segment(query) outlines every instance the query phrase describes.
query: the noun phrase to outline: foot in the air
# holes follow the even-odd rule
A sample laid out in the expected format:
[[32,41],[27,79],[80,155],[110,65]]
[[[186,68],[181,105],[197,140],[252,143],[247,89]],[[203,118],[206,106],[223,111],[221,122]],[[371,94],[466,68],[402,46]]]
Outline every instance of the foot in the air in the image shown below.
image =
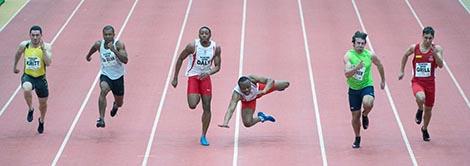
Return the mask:
[[113,117],[115,116],[118,110],[118,108],[114,102],[112,110],[110,112],[110,116]]
[[97,128],[101,128],[99,127],[104,128],[105,126],[105,124],[104,119],[100,118],[97,120],[96,126]]
[[266,114],[262,112],[258,112],[258,117],[261,121],[262,122],[268,121],[275,122],[275,118],[273,116],[269,115]]
[[422,122],[423,112],[423,111],[418,109],[416,113],[415,123],[416,122],[418,124],[420,124]]
[[28,110],[27,119],[28,122],[32,122],[33,121],[33,117],[34,109],[30,109],[32,110]]
[[364,130],[368,128],[369,124],[369,120],[367,116],[362,115],[362,123]]
[[423,135],[423,140],[427,142],[431,140],[430,137],[429,133],[428,132],[426,128],[426,130],[422,128],[421,127],[422,137]]
[[200,144],[204,146],[209,146],[209,142],[207,140],[205,136],[201,136],[200,140]]
[[355,149],[360,148],[361,137],[359,136],[357,137],[355,137],[355,141],[353,142],[352,147],[353,148]]
[[38,120],[39,123],[38,128],[37,130],[39,134],[42,134],[44,130],[44,122],[41,122],[40,117]]

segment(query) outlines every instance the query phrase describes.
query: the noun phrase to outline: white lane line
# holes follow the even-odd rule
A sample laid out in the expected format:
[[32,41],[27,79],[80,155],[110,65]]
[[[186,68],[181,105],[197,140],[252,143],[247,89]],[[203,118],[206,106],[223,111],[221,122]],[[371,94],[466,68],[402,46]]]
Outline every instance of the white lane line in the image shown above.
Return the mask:
[[172,71],[174,67],[177,57],[178,51],[180,46],[184,31],[189,15],[192,4],[192,0],[189,0],[186,10],[184,18],[180,31],[176,46],[173,55],[172,61],[169,68],[164,88],[159,105],[157,111],[155,119],[153,124],[152,129],[147,145],[146,151],[142,162],[142,166],[146,166],[148,163],[148,158],[149,158],[152,147],[152,145],[154,141],[159,120],[165,101],[171,77]]

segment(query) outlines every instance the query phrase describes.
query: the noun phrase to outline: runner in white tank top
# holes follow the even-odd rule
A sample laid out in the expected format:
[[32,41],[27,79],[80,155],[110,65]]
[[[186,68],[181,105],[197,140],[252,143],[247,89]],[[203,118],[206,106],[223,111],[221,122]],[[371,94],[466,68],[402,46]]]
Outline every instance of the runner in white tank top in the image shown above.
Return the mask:
[[[178,83],[178,74],[185,59],[189,57],[187,68],[185,74],[188,78],[187,97],[188,105],[190,109],[195,109],[202,98],[203,111],[202,118],[202,133],[200,139],[200,144],[207,147],[209,144],[206,138],[206,134],[210,123],[211,115],[211,109],[212,87],[210,75],[217,73],[220,69],[221,60],[220,56],[221,52],[221,48],[214,41],[210,40],[211,36],[211,32],[210,28],[204,26],[199,29],[199,38],[188,44],[180,54],[176,63],[172,83],[171,81],[172,86],[176,88]],[[214,67],[212,67],[212,63],[214,63]]]
[[115,36],[114,29],[111,25],[108,25],[103,28],[103,40],[100,40],[94,43],[86,57],[86,61],[91,61],[91,55],[99,50],[101,62],[100,71],[100,90],[101,88],[98,104],[99,102],[99,117],[96,126],[99,128],[104,128],[105,126],[104,118],[106,106],[107,104],[106,97],[110,90],[113,92],[114,98],[114,103],[111,111],[110,112],[111,117],[115,116],[117,112],[119,107],[123,106],[124,84],[124,75],[125,73],[124,64],[127,64],[128,60],[128,56],[123,42],[114,39]]

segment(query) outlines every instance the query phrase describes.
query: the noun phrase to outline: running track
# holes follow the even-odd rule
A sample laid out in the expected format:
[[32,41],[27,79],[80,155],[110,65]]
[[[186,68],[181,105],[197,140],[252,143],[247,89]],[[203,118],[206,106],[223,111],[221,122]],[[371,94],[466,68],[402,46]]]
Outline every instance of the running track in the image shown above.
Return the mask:
[[[308,1],[295,0],[247,1],[190,0],[182,1],[160,0],[129,0],[107,1],[75,0],[64,2],[44,0],[29,2],[0,34],[2,43],[0,61],[2,80],[0,84],[0,103],[5,112],[0,112],[0,162],[4,165],[229,165],[414,165],[463,165],[469,161],[470,151],[470,128],[470,106],[464,98],[470,97],[470,79],[467,70],[470,34],[467,30],[470,25],[469,15],[458,1],[419,0],[407,1],[384,0],[379,2],[371,0],[333,2],[316,0]],[[204,24],[213,29],[213,38],[222,48],[222,70],[212,77],[213,85],[212,120],[208,135],[210,147],[199,146],[201,105],[195,110],[189,110],[186,103],[186,81],[181,72],[178,88],[168,86],[168,76],[172,71],[175,56],[189,42],[197,37],[197,29]],[[354,134],[351,130],[342,60],[345,51],[351,47],[350,37],[357,29],[369,32],[369,47],[377,53],[385,67],[388,90],[378,89],[378,71],[374,69],[376,96],[374,111],[370,114],[371,126],[366,132],[362,131],[363,141],[360,151],[351,149]],[[436,104],[430,126],[431,142],[423,143],[419,129],[413,119],[416,108],[410,87],[410,63],[404,80],[398,81],[397,77],[401,56],[409,45],[420,41],[421,24],[434,26],[437,32],[435,41],[445,48],[444,56],[448,67],[438,71]],[[28,37],[27,32],[32,23],[44,26],[44,40],[53,43],[53,64],[48,70],[50,95],[45,134],[36,134],[38,110],[32,123],[25,123],[26,107],[21,91],[15,95],[20,76],[12,73],[12,61],[17,44]],[[106,129],[95,128],[99,90],[95,81],[99,69],[98,54],[89,64],[84,58],[91,44],[101,38],[101,28],[108,23],[114,25],[118,36],[125,42],[130,58],[127,68],[125,104],[115,118],[106,117]],[[258,74],[291,81],[291,85],[286,91],[273,93],[259,100],[257,110],[274,114],[278,121],[274,124],[266,123],[247,129],[233,117],[229,129],[216,127],[222,121],[232,90],[239,74]],[[108,106],[113,102],[109,95]]]

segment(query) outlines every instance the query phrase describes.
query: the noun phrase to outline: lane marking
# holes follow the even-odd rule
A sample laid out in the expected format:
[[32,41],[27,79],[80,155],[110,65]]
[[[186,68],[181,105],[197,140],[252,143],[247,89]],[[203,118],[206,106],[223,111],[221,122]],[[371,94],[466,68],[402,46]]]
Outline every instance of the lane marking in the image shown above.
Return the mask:
[[312,96],[312,101],[314,105],[314,109],[316,121],[317,130],[322,158],[323,164],[323,166],[327,166],[328,165],[326,153],[325,146],[322,129],[318,103],[317,98],[315,87],[314,79],[311,61],[311,56],[309,48],[309,46],[307,38],[307,34],[304,21],[303,9],[302,7],[301,0],[297,0],[299,9],[299,13],[301,21],[302,30],[303,34],[304,42],[305,53],[307,61],[308,69],[310,83]]
[[189,0],[186,10],[184,18],[180,31],[175,49],[173,55],[172,61],[170,65],[165,83],[165,84],[161,98],[157,111],[155,119],[153,124],[152,129],[147,145],[146,151],[142,162],[142,166],[146,166],[148,163],[148,158],[149,158],[152,147],[153,142],[155,138],[156,132],[156,128],[157,130],[159,120],[163,107],[168,89],[171,79],[172,70],[174,67],[177,57],[184,31],[189,15],[192,4],[192,0]]

